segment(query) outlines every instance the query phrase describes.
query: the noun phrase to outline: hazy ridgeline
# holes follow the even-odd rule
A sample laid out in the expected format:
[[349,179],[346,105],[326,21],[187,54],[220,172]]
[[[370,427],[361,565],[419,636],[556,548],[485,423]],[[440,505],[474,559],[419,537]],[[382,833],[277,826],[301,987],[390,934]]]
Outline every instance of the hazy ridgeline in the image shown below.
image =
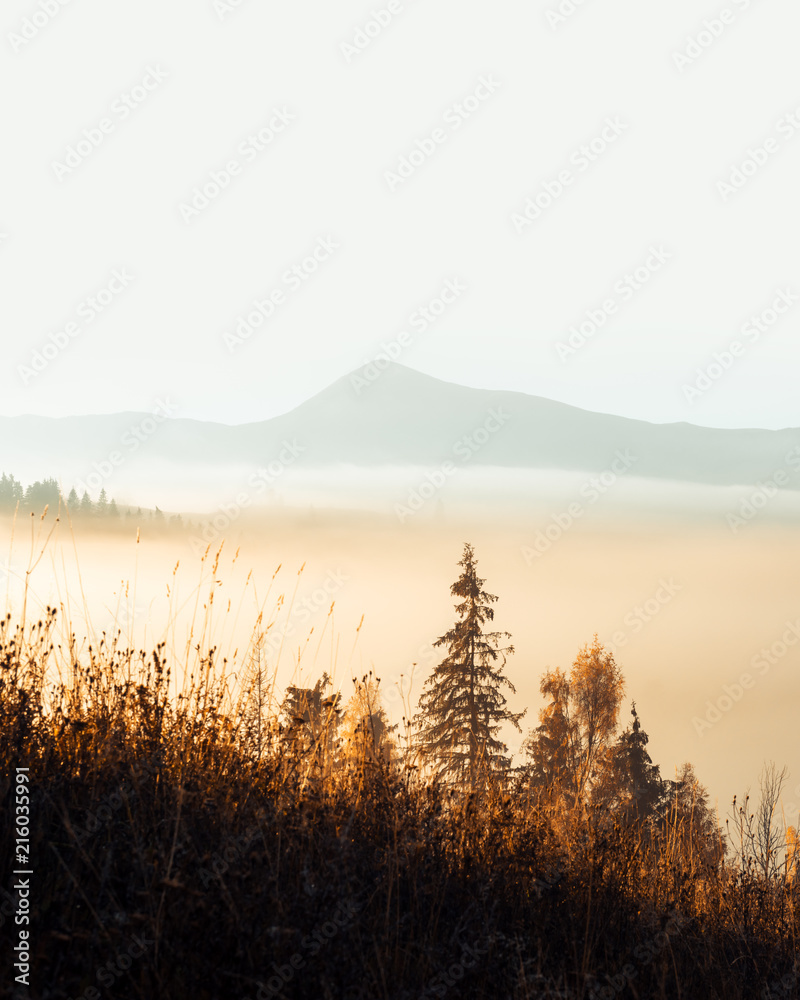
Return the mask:
[[[41,982],[75,998],[100,983],[120,996],[566,997],[793,996],[798,988],[796,957],[797,887],[787,879],[785,826],[796,822],[796,655],[790,650],[762,673],[751,662],[795,621],[792,593],[797,528],[765,518],[734,537],[720,517],[607,510],[577,521],[537,557],[529,551],[554,508],[552,502],[488,520],[484,510],[445,512],[434,504],[402,522],[394,515],[284,508],[244,513],[219,533],[189,513],[181,526],[147,515],[105,523],[28,518],[4,524],[3,594],[10,616],[2,634],[2,752],[5,773],[29,762],[35,794],[32,822],[39,886],[35,965]],[[502,736],[516,752],[545,704],[538,687],[546,668],[568,668],[593,633],[614,654],[626,681],[619,730],[627,727],[632,698],[650,740],[648,752],[666,780],[687,760],[712,794],[705,833],[693,823],[694,807],[666,810],[650,825],[518,785],[511,777],[475,801],[431,784],[408,751],[408,720],[442,651],[431,646],[455,621],[451,586],[465,539],[473,542],[487,589],[499,595],[493,627],[510,632],[516,649],[504,670],[516,687],[508,707],[527,711],[521,736],[509,726]],[[288,688],[340,695],[341,726],[293,726]],[[763,841],[752,821],[764,757],[791,768],[782,796]],[[756,679],[704,726],[696,725],[747,670]],[[729,802],[752,786],[754,803],[742,814]],[[132,955],[134,937],[146,944],[124,970],[114,956]],[[375,748],[376,718],[388,742]],[[359,725],[366,696],[371,726]],[[372,672],[381,684],[352,684]],[[4,810],[4,844],[13,836]]]

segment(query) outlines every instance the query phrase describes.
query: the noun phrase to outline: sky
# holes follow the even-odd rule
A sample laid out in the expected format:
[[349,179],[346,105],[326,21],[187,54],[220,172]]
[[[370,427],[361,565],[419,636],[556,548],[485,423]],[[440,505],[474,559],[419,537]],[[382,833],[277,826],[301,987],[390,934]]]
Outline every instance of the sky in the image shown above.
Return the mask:
[[140,0],[111,4],[97,0],[18,0],[2,10],[0,76],[4,154],[0,163],[0,324],[3,330],[0,413],[49,415],[145,411],[169,397],[178,415],[238,424],[284,413],[380,353],[446,381],[532,393],[590,409],[658,422],[681,421],[720,427],[800,427],[795,376],[800,355],[800,249],[797,242],[800,97],[795,58],[800,12],[796,0],[678,0],[653,6],[636,0],[512,0],[492,6],[459,0],[289,3],[252,0]]

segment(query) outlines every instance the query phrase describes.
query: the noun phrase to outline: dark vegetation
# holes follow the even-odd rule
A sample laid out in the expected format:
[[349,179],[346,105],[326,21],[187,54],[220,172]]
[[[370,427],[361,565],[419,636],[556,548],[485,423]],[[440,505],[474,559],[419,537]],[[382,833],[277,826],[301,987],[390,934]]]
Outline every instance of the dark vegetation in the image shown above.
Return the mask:
[[93,528],[102,522],[109,526],[135,523],[152,522],[163,527],[182,528],[186,524],[181,514],[167,514],[157,507],[150,509],[135,508],[117,504],[113,497],[109,497],[105,488],[101,487],[96,499],[92,499],[85,489],[80,496],[74,486],[64,497],[60,484],[53,478],[38,480],[25,487],[12,475],[3,472],[0,476],[0,514],[11,515],[27,514],[37,516],[47,509],[53,518],[57,514],[66,515],[74,523],[91,521]]
[[235,682],[213,649],[187,648],[177,681],[163,645],[149,652],[126,648],[119,633],[82,654],[52,608],[38,621],[0,622],[0,920],[3,938],[0,996],[15,996],[10,940],[14,940],[14,768],[30,767],[32,899],[30,995],[36,998],[427,998],[669,998],[737,1000],[800,996],[797,938],[800,892],[796,861],[773,822],[782,776],[766,768],[761,806],[735,805],[724,835],[689,764],[670,782],[652,761],[634,705],[629,728],[618,730],[625,681],[612,656],[595,640],[580,651],[569,673],[548,669],[540,685],[547,702],[525,742],[524,765],[512,770],[498,727],[521,720],[505,703],[503,634],[483,631],[494,610],[467,545],[454,589],[458,621],[440,640],[447,653],[425,687],[420,710],[400,734],[381,708],[379,680],[371,674],[357,681],[347,704],[323,675],[313,688],[292,687],[276,702],[273,666],[263,656],[268,628],[257,622],[245,677]]
[[105,488],[102,488],[97,500],[93,501],[85,490],[80,498],[74,486],[66,497],[62,496],[61,488],[57,480],[53,478],[33,482],[25,488],[14,476],[3,473],[0,477],[0,511],[7,513],[21,512],[38,514],[45,508],[55,511],[62,507],[68,508],[71,514],[78,517],[100,517],[119,518],[121,513],[114,499],[108,497]]

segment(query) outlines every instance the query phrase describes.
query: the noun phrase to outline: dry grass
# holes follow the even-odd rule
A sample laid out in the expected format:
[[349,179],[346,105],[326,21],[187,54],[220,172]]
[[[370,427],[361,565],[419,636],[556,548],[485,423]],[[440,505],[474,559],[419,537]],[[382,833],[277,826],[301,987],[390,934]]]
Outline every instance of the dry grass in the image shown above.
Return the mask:
[[[302,740],[279,714],[273,680],[252,671],[244,683],[233,683],[227,665],[199,641],[174,665],[162,644],[149,652],[132,650],[119,634],[80,651],[68,629],[58,642],[59,614],[50,608],[38,622],[0,622],[0,862],[3,888],[13,883],[13,768],[29,766],[32,791],[33,969],[31,996],[45,998],[354,998],[669,998],[738,1000],[800,996],[796,937],[800,892],[778,873],[765,877],[748,863],[702,864],[689,836],[668,819],[656,831],[621,822],[597,809],[565,809],[511,786],[495,788],[479,801],[430,784],[402,752],[391,761],[348,751],[333,739]],[[2,948],[0,996],[13,997],[10,948]],[[15,934],[6,895],[2,897],[3,938]],[[249,660],[257,662],[264,631],[258,619]],[[185,680],[177,690],[172,670],[178,665]]]

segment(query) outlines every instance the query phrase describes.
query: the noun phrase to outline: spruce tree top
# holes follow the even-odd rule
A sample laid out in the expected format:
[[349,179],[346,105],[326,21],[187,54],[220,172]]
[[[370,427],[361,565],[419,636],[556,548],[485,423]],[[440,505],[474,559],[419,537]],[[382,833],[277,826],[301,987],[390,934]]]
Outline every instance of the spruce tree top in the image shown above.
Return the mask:
[[514,686],[502,673],[507,654],[513,653],[513,646],[499,647],[500,639],[511,638],[508,632],[483,632],[483,625],[494,618],[493,604],[498,597],[483,591],[484,580],[478,577],[473,547],[466,543],[460,563],[462,573],[450,589],[453,596],[460,598],[455,608],[460,620],[433,644],[447,647],[448,653],[427,680],[419,704],[419,712],[415,721],[419,731],[417,744],[438,777],[450,784],[474,789],[488,780],[506,773],[510,765],[506,747],[497,737],[502,722],[510,722],[519,730],[519,720],[525,713],[512,714],[500,689],[504,686],[515,692]]

